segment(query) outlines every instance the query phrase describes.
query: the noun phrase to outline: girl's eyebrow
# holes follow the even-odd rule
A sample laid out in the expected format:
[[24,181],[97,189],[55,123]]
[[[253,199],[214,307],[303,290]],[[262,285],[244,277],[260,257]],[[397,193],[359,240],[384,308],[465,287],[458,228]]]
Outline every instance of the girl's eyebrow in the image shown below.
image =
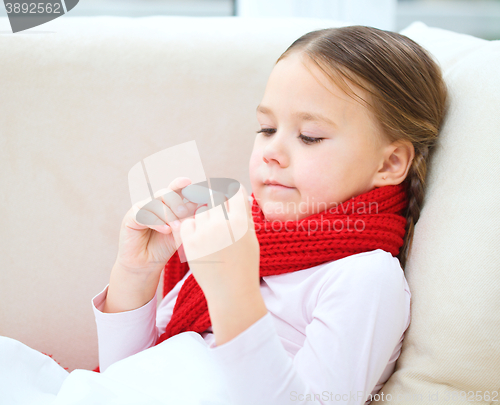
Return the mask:
[[[337,127],[337,124],[327,117],[323,115],[317,113],[303,112],[295,112],[292,116],[300,118],[306,121],[310,121],[323,122],[332,126]],[[274,115],[270,108],[259,104],[257,107],[256,111],[265,114]]]

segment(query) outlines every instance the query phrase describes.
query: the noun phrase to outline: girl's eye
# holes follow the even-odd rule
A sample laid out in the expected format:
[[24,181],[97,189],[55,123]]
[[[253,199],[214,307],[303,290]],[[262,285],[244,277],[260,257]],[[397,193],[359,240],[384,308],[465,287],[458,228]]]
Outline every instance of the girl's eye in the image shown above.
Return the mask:
[[[310,137],[300,134],[298,138],[302,139],[304,143],[309,144],[317,143],[321,142],[324,138],[316,138]],[[277,129],[269,128],[264,128],[256,132],[259,133],[263,133],[270,134],[274,133]],[[266,136],[270,136],[268,135],[263,135]]]
[[304,135],[300,134],[299,137],[300,138],[304,141],[304,143],[308,144],[317,143],[321,142],[324,138],[320,138],[308,137]]
[[[259,133],[267,133],[269,134],[276,131],[275,129],[269,128],[264,128],[256,132]],[[265,134],[264,136],[266,136]]]

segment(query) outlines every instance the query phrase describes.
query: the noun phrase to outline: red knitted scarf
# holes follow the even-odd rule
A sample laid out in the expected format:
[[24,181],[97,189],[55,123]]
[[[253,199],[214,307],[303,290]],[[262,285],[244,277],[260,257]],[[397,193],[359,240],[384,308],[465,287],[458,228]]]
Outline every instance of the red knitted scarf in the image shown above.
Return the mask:
[[[260,277],[292,272],[312,267],[348,256],[372,250],[381,249],[397,256],[404,241],[406,220],[403,213],[408,203],[405,187],[401,184],[386,186],[374,189],[321,212],[298,221],[267,221],[252,192],[252,214],[256,232],[260,247]],[[204,332],[211,324],[206,299],[194,277],[191,273],[184,282],[179,292],[170,322],[156,344],[184,331]],[[177,250],[165,266],[164,281],[164,296],[183,278],[189,269],[188,262],[181,263]]]

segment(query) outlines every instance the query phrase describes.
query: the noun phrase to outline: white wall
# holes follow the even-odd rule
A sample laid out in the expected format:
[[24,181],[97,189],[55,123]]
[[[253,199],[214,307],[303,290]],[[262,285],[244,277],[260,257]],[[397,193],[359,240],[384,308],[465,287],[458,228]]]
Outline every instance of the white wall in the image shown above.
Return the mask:
[[[421,21],[432,27],[438,27],[487,39],[500,39],[500,0],[399,0],[396,5],[396,0],[289,0],[288,4],[281,10],[274,4],[288,3],[282,0],[236,0],[241,12],[236,15],[256,13],[296,15],[306,17],[323,17],[351,21],[356,24],[369,25],[384,29],[394,26],[392,30],[399,31],[415,21]],[[81,0],[78,4],[67,16],[89,16],[104,15],[138,17],[153,15],[218,16],[233,16],[233,0]],[[0,17],[7,15],[4,5],[0,1]],[[44,29],[38,28],[34,31],[39,31]],[[385,12],[386,7],[389,11]]]
[[382,29],[394,30],[396,25],[396,14],[397,0],[237,0],[236,4],[237,16],[265,17],[306,17],[335,19],[362,25],[367,25]]

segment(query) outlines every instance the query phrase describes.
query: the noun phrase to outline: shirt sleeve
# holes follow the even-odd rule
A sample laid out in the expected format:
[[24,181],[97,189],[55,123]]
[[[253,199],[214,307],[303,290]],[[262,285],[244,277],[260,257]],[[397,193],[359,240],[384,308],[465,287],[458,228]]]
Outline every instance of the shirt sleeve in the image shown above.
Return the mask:
[[349,268],[329,279],[321,288],[311,321],[306,328],[306,338],[303,346],[292,359],[281,343],[273,322],[272,314],[268,313],[232,340],[219,346],[212,345],[209,350],[215,362],[227,379],[229,392],[233,405],[254,404],[308,404],[312,401],[322,404],[364,404],[381,376],[407,325],[407,316],[408,297],[405,291],[404,274],[399,266],[394,266],[393,262],[372,263],[369,268]]
[[147,349],[155,345],[159,337],[165,330],[168,323],[171,318],[178,294],[186,278],[191,274],[190,269],[186,274],[163,299],[157,310],[157,294],[153,299],[143,306],[134,310],[117,313],[106,313],[102,312],[108,289],[108,286],[91,300],[97,326],[99,361],[99,368],[101,372],[108,368],[111,364]]
[[98,338],[99,366],[101,373],[115,362],[137,353],[154,345],[157,339],[157,332],[155,323],[157,298],[156,293],[153,299],[143,306],[137,309],[129,311],[117,313],[106,313],[102,312],[108,289],[107,285],[103,291],[93,298],[92,302],[97,328]]

